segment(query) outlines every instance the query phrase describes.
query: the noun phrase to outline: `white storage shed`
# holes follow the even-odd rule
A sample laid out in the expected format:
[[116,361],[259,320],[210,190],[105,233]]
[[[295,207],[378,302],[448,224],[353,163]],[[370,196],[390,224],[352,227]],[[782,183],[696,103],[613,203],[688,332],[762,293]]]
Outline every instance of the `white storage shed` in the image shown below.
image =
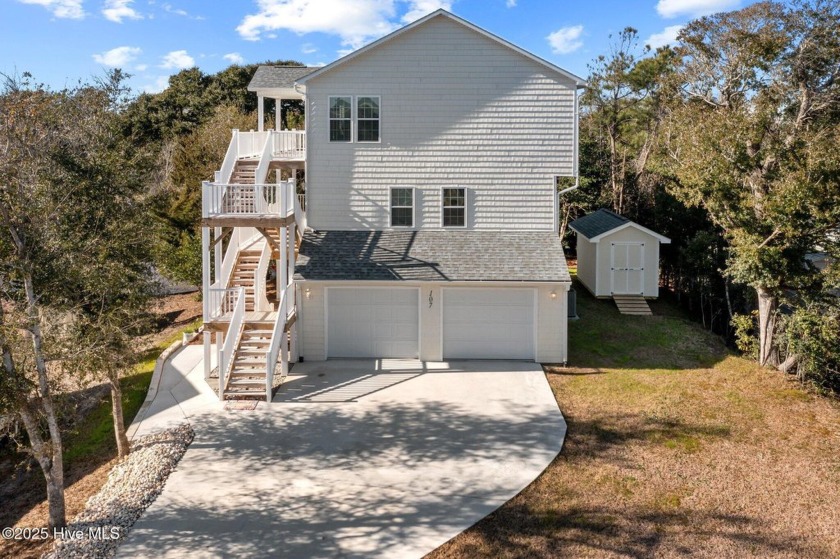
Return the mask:
[[617,295],[640,295],[646,298],[657,298],[659,285],[659,254],[660,244],[670,244],[670,239],[607,209],[600,209],[571,223],[569,227],[577,233],[577,275],[581,283],[596,296],[608,298]]

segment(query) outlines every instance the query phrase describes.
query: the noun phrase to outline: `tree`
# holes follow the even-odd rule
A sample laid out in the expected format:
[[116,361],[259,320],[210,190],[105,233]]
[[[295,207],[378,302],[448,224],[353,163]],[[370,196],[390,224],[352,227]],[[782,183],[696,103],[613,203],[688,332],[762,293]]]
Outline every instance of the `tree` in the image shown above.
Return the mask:
[[[659,91],[673,64],[673,52],[667,47],[659,50],[651,57],[649,47],[639,48],[638,32],[633,27],[626,27],[612,44],[610,55],[599,55],[591,65],[587,89],[583,97],[585,111],[582,133],[606,145],[604,149],[608,158],[609,202],[617,213],[625,213],[631,191],[637,189],[656,142],[662,101]],[[642,58],[636,56],[641,51]]]
[[840,4],[831,0],[798,0],[789,6],[771,2],[756,3],[742,10],[705,17],[688,24],[679,35],[681,61],[675,77],[682,93],[675,101],[667,116],[666,152],[673,181],[669,190],[686,205],[703,207],[728,240],[727,276],[755,289],[758,299],[759,361],[762,365],[779,366],[780,358],[776,341],[778,306],[788,290],[810,290],[820,276],[804,257],[818,246],[834,245],[838,239],[831,234],[840,222],[840,161],[836,147],[840,141]]
[[7,409],[20,417],[28,437],[29,451],[40,466],[46,481],[50,528],[66,525],[61,432],[53,396],[52,378],[48,371],[49,358],[44,335],[46,314],[42,307],[45,284],[49,283],[56,249],[49,241],[50,217],[60,202],[43,179],[44,168],[48,166],[47,146],[56,140],[52,124],[59,121],[62,97],[38,87],[27,89],[14,80],[7,78],[0,99],[0,112],[5,116],[0,122],[0,222],[2,229],[0,252],[2,267],[0,311],[0,348],[3,364],[2,402]]
[[124,104],[124,91],[121,85],[124,75],[116,71],[99,83],[54,92],[27,80],[7,80],[0,98],[0,111],[6,116],[0,125],[0,254],[3,264],[0,270],[0,347],[3,357],[2,402],[6,411],[19,415],[28,435],[28,450],[40,464],[46,480],[51,527],[65,524],[61,427],[53,397],[57,386],[66,387],[73,372],[104,373],[111,385],[116,438],[123,455],[127,450],[118,379],[118,354],[126,355],[125,335],[132,333],[126,317],[135,316],[148,292],[149,243],[143,221],[145,181],[150,159],[146,150],[136,148],[121,132],[120,111]]

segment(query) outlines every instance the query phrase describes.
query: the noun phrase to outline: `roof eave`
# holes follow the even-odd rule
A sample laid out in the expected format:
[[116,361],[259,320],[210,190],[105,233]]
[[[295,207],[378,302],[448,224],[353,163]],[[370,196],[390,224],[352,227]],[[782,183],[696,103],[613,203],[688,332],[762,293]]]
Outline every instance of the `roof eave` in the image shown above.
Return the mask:
[[656,238],[662,244],[670,244],[671,240],[668,238],[634,222],[628,220],[628,222],[592,237],[586,237],[592,242],[599,242],[604,237],[629,227],[633,227],[646,233]]

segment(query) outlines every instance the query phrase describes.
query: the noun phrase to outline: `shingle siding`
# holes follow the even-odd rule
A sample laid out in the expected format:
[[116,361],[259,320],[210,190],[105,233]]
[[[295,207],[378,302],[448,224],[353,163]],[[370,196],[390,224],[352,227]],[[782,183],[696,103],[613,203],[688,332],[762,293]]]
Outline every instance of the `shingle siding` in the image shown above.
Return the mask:
[[[308,223],[316,229],[384,229],[389,227],[389,186],[412,186],[416,188],[415,227],[440,228],[440,187],[463,186],[469,190],[468,229],[552,230],[554,226],[554,175],[572,175],[574,156],[574,83],[515,52],[448,19],[437,18],[390,41],[386,47],[373,50],[307,82],[308,165],[307,169]],[[327,103],[330,95],[381,95],[381,144],[329,143],[328,139]]]

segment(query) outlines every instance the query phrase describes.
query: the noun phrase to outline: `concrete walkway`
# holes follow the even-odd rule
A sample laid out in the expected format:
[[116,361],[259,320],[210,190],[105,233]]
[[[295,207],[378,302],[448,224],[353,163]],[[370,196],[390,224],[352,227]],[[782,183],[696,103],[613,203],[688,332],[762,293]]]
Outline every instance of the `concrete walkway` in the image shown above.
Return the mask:
[[[490,513],[523,489],[552,461],[562,446],[566,425],[539,365],[519,362],[481,362],[423,363],[418,361],[379,360],[298,364],[271,404],[261,403],[252,411],[226,411],[200,393],[182,401],[191,372],[185,375],[168,391],[196,430],[196,437],[162,493],[136,524],[117,556],[121,557],[357,557],[420,558]],[[153,431],[156,420],[173,422],[162,404],[141,422],[142,433]]]

